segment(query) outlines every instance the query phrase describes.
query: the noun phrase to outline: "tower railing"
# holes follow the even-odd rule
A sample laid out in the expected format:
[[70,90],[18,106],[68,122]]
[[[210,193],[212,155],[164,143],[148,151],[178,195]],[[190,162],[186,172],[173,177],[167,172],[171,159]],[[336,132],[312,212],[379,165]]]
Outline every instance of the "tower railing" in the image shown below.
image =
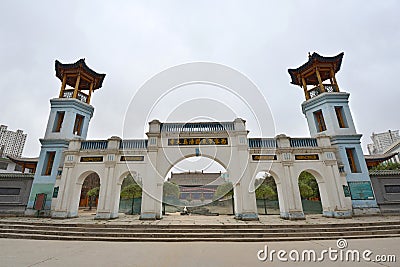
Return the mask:
[[338,87],[337,85],[333,84],[323,84],[324,87],[326,92],[339,92]]
[[[63,91],[63,93],[62,97],[65,98],[73,98],[74,90],[75,89],[67,89]],[[77,96],[76,98],[81,101],[87,103],[88,97],[89,96],[80,91],[78,91]]]
[[[309,90],[308,89],[308,94],[310,98],[316,97],[322,93],[321,90],[320,86],[317,86],[313,88]],[[339,92],[338,87],[337,85],[333,84],[323,84],[323,86],[325,90],[325,92],[329,92],[330,93],[335,92]]]
[[82,101],[83,102],[87,103],[88,97],[89,96],[85,94],[79,91],[78,90],[77,99],[78,99]]
[[63,91],[63,93],[62,97],[65,98],[71,98],[73,97],[74,89],[67,89]]

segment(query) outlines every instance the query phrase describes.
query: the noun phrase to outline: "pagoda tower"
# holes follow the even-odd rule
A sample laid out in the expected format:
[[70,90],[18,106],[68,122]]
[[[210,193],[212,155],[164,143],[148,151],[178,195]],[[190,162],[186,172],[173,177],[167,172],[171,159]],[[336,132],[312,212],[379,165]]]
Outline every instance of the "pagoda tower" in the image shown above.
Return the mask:
[[337,151],[336,156],[341,174],[346,176],[348,187],[344,187],[344,194],[351,198],[353,210],[354,215],[379,213],[379,209],[372,188],[368,170],[361,146],[360,141],[362,135],[357,133],[349,106],[349,93],[340,91],[335,75],[340,69],[344,53],[331,57],[322,56],[314,52],[305,64],[295,69],[288,69],[293,84],[299,86],[304,90],[305,100],[302,104],[302,111],[306,118],[311,136],[314,137],[325,134],[330,137],[332,146],[337,147]]
[[57,177],[61,175],[64,160],[63,151],[68,148],[70,139],[86,139],[89,123],[94,111],[94,107],[90,105],[91,98],[94,91],[101,87],[106,74],[98,74],[87,66],[84,59],[81,59],[76,62],[71,64],[63,64],[56,60],[55,65],[56,77],[60,79],[61,83],[61,87],[59,97],[50,100],[51,108],[44,139],[40,139],[41,145],[41,149],[28,204],[26,211],[26,215],[32,215],[37,213],[37,197],[41,195],[41,203],[45,215],[50,215],[52,197],[56,197],[57,191],[54,187]]

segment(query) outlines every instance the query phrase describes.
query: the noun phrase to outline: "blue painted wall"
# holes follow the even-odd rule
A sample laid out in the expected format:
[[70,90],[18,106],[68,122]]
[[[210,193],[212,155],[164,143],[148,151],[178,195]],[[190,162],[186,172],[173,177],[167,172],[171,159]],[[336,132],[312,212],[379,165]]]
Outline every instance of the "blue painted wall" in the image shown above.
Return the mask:
[[[45,209],[50,211],[53,191],[56,178],[64,163],[64,158],[63,151],[68,148],[69,140],[76,138],[82,139],[86,139],[89,123],[94,111],[94,107],[77,99],[67,98],[50,99],[51,108],[45,135],[43,139],[40,140],[41,144],[41,150],[37,167],[27,207],[27,215],[32,214],[36,211],[31,210],[33,209],[36,194],[41,193],[47,194]],[[47,165],[46,156],[48,152],[55,152],[55,156],[51,173],[50,175],[44,175],[44,172]],[[81,135],[74,134],[73,131],[75,120],[77,114],[78,114],[84,117],[82,127]],[[54,132],[57,116],[57,112],[65,112],[62,126],[59,132]]]
[[[331,137],[331,143],[338,148],[337,157],[339,164],[342,164],[346,173],[346,178],[347,182],[366,182],[371,183],[363,152],[361,147],[360,140],[362,135],[357,133],[349,106],[349,93],[341,92],[336,92],[332,93],[323,93],[320,95],[303,102],[302,107],[303,114],[305,114],[311,136],[314,137],[320,134],[325,134]],[[361,200],[352,200],[353,209],[361,209],[378,208],[374,195],[373,198]],[[358,173],[352,173],[346,152],[346,148],[353,148],[355,152],[355,158],[359,168]],[[314,112],[321,110],[323,115],[326,127],[326,131],[318,132],[318,128],[314,113]],[[340,128],[335,109],[337,106],[342,107],[343,112],[343,116],[345,120],[346,128]]]

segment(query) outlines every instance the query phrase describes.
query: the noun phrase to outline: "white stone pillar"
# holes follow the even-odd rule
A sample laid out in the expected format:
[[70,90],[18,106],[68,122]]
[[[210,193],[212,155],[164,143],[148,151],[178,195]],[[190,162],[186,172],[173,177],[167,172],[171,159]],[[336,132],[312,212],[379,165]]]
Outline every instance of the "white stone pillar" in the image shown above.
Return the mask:
[[143,186],[141,208],[141,212],[140,219],[145,220],[153,220],[162,218],[162,184],[159,180],[157,171],[153,167],[150,163],[147,167],[146,175],[143,179]]
[[294,175],[293,169],[294,159],[291,148],[290,143],[290,138],[283,134],[281,134],[276,137],[279,150],[282,151],[280,155],[281,165],[283,176],[279,178],[281,178],[281,183],[282,191],[285,191],[281,198],[284,202],[284,207],[280,208],[281,217],[285,219],[295,220],[298,219],[303,219],[305,218],[302,206],[301,198],[298,184],[297,179]]
[[59,191],[57,198],[57,203],[54,210],[51,215],[54,218],[61,218],[76,217],[78,213],[71,213],[72,206],[71,202],[73,199],[74,189],[76,178],[74,175],[74,169],[76,165],[76,162],[79,157],[75,156],[80,147],[80,140],[72,140],[69,144],[68,152],[65,156],[65,160],[63,170],[61,175]]
[[62,172],[59,190],[57,198],[58,199],[54,212],[53,210],[51,214],[53,218],[67,218],[68,210],[68,205],[67,201],[70,187],[67,182],[67,177],[69,177],[69,173],[73,170],[69,168],[64,168],[63,172]]
[[157,168],[157,163],[158,151],[162,149],[161,146],[161,142],[160,138],[161,134],[161,124],[158,120],[154,120],[149,123],[149,132],[145,134],[147,134],[148,138],[147,156],[148,164],[147,162],[145,177],[142,178],[143,184],[141,211],[140,219],[145,220],[153,220],[162,218],[162,195],[163,177],[160,177]]
[[75,178],[72,174],[72,176],[69,183],[70,187],[70,192],[68,198],[68,209],[67,207],[68,213],[68,217],[77,217],[78,215],[79,204],[81,191],[82,185],[84,181],[78,183],[77,178]]
[[112,172],[110,167],[105,167],[105,171],[104,174],[98,174],[103,176],[104,177],[100,177],[100,189],[98,202],[96,214],[95,219],[109,219],[110,217],[110,211],[111,210],[107,209],[107,205],[108,195],[111,188],[109,188],[110,186],[110,172]]
[[245,120],[238,118],[234,120],[235,128],[232,138],[236,144],[236,149],[233,151],[232,160],[234,180],[233,182],[234,186],[235,210],[235,218],[242,220],[258,220],[255,192],[252,174],[250,171],[249,162],[249,156],[247,135],[248,133],[245,126]]
[[300,192],[298,184],[298,179],[294,175],[294,174],[292,170],[292,164],[285,164],[284,167],[285,178],[283,179],[287,179],[287,187],[285,191],[287,191],[288,197],[288,208],[289,206],[288,214],[284,214],[284,218],[290,219],[290,220],[305,219],[305,216],[303,211]]
[[345,177],[341,176],[339,172],[337,164],[333,164],[327,167],[332,175],[327,177],[327,189],[331,188],[332,200],[332,213],[333,217],[338,218],[348,218],[352,217],[352,203],[350,197],[345,197],[344,192],[343,186],[347,184]]

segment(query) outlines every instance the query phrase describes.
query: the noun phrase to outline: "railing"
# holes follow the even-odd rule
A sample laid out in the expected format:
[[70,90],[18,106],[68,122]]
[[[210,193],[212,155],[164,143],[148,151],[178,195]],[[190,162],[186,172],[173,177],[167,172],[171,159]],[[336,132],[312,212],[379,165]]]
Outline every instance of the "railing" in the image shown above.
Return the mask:
[[[248,138],[248,144],[249,148],[278,148],[276,139],[272,138]],[[142,139],[138,139],[134,140],[122,140],[120,143],[119,149],[146,149],[148,144],[148,140]],[[290,138],[290,147],[318,147],[317,139],[313,138]],[[103,149],[101,150],[107,149],[108,144],[108,140],[101,140],[97,141],[81,141],[81,150],[92,150]]]
[[83,93],[78,91],[77,98],[78,99],[82,101],[83,102],[87,103],[88,97],[89,96]]
[[234,129],[234,123],[230,122],[210,122],[206,123],[202,122],[200,123],[165,123],[161,124],[161,131],[166,132],[214,132],[229,131],[233,131]]
[[309,90],[308,89],[308,94],[310,98],[313,98],[321,94],[321,92],[320,87],[315,87],[313,88]]
[[[78,91],[78,93],[76,99],[77,99],[83,102],[87,103],[88,97],[88,95],[87,95],[82,92]],[[68,90],[64,90],[63,94],[63,98],[73,98],[74,90],[75,89],[66,89]]]
[[73,96],[74,90],[72,89],[70,90],[64,90],[63,93],[63,98],[72,98]]
[[331,84],[323,84],[326,92],[337,92],[339,91],[337,85]]
[[[324,92],[321,92],[321,88],[318,86],[317,86],[313,88],[309,90],[308,89],[308,94],[310,98],[311,98],[315,97],[319,95]],[[325,92],[339,92],[338,87],[337,85],[333,84],[323,84],[323,85]]]
[[250,138],[252,139],[248,139],[248,144],[250,148],[276,148],[277,146],[277,144],[276,139],[272,138]]
[[107,149],[108,141],[106,140],[102,140],[98,141],[85,141],[81,142],[81,150],[92,150],[103,149],[101,150]]
[[148,140],[140,139],[138,140],[123,140],[120,142],[120,146],[119,149],[145,149],[147,148]]
[[315,138],[290,138],[290,146],[293,147],[316,147],[318,146],[317,141]]

